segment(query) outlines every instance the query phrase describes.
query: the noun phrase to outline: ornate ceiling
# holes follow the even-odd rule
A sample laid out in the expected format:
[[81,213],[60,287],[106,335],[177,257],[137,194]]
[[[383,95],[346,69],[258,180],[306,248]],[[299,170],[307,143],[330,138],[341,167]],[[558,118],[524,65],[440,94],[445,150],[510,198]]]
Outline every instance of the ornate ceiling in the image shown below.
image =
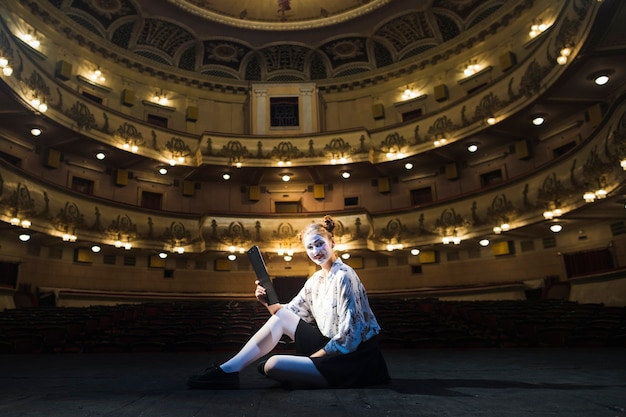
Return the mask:
[[158,2],[146,0],[48,0],[76,24],[102,38],[104,44],[109,43],[160,64],[215,77],[245,81],[318,81],[353,75],[383,68],[409,59],[432,48],[437,47],[470,30],[496,13],[505,2],[501,0],[467,0],[459,1],[437,0],[420,0],[406,8],[405,2],[384,0],[323,2],[279,0],[275,2],[238,1],[212,2],[203,0]]

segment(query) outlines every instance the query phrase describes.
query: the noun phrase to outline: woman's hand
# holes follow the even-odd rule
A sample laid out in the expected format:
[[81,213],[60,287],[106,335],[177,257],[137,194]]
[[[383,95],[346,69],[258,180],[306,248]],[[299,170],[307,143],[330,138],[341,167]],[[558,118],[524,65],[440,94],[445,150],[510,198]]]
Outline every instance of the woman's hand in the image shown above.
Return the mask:
[[256,279],[255,283],[257,286],[255,292],[255,296],[260,303],[267,307],[268,307],[268,300],[266,291],[264,287],[259,284],[261,283],[257,280]]
[[266,291],[264,287],[259,284],[261,283],[257,280],[254,282],[257,286],[255,291],[255,295],[258,301],[265,306],[272,315],[274,314],[283,307],[280,303],[272,304],[270,307]]

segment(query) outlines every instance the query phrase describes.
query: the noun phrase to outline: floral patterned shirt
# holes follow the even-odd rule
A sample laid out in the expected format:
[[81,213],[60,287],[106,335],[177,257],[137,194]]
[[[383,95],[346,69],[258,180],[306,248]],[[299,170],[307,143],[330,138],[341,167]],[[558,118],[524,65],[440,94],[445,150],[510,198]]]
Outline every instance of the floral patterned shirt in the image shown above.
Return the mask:
[[317,326],[322,334],[331,339],[324,348],[329,353],[349,353],[355,350],[361,342],[368,340],[380,332],[380,327],[371,309],[365,289],[355,271],[338,258],[333,264],[328,275],[321,269],[315,272],[306,282],[300,291],[286,306],[306,322]]

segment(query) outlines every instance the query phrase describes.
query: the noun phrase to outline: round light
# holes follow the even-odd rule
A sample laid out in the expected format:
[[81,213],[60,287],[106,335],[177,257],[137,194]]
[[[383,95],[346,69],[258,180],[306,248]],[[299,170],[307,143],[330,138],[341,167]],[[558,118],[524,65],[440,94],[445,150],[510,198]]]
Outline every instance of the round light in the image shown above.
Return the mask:
[[237,258],[235,254],[229,254],[228,257],[229,260],[232,261],[236,260],[236,258]]
[[101,251],[101,247],[97,245],[93,245],[91,248],[92,252],[97,253],[99,253]]
[[544,123],[545,119],[541,116],[537,116],[532,119],[532,121],[533,125],[538,126],[542,125]]
[[283,259],[287,262],[290,262],[293,258],[293,257],[289,255],[285,255]]
[[344,252],[341,256],[342,259],[346,260],[350,258],[350,254],[346,252],[345,254]]
[[496,123],[496,121],[495,117],[490,117],[485,121],[490,125],[492,125]]
[[222,176],[223,179],[225,180],[229,180],[231,177],[232,176],[228,173],[224,173]]
[[409,170],[413,168],[413,164],[411,162],[407,162],[407,164],[406,162],[404,166],[405,168],[405,169]]
[[596,77],[594,81],[596,85],[597,85],[601,86],[606,84],[609,80],[609,77],[606,75],[601,75],[597,77]]
[[472,144],[468,146],[467,150],[472,153],[476,152],[478,150],[478,146],[476,144]]
[[550,230],[554,233],[557,233],[561,231],[562,230],[562,226],[559,224],[553,224],[550,226]]
[[96,154],[96,158],[99,160],[104,160],[106,156],[103,152],[99,152]]
[[42,129],[40,128],[35,127],[30,130],[31,135],[36,136],[40,136],[42,133]]
[[349,171],[343,171],[342,174],[341,174],[344,179],[346,179],[350,178],[351,175]]
[[158,254],[159,258],[164,259],[168,257],[168,254],[165,252],[161,252]]
[[19,238],[22,242],[26,242],[26,241],[30,240],[31,236],[28,234],[21,234],[20,233]]
[[490,241],[487,239],[481,239],[479,242],[480,246],[485,247],[489,245]]
[[159,173],[162,175],[163,175],[167,174],[168,170],[166,169],[168,168],[162,167],[159,169]]
[[286,182],[290,181],[291,178],[290,174],[281,174],[283,175],[281,177],[282,181]]
[[413,249],[412,249],[410,253],[414,256],[415,256],[419,255],[420,251],[419,249],[415,248]]

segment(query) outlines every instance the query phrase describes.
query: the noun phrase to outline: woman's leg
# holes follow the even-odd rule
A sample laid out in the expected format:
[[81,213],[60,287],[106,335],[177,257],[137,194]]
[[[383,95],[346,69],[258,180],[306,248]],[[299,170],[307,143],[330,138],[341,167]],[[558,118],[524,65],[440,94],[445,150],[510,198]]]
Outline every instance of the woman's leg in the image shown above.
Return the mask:
[[290,382],[298,384],[302,384],[313,387],[324,388],[329,386],[326,380],[318,370],[311,359],[305,356],[283,355],[274,355],[268,359],[264,366],[264,370],[267,376],[273,379],[284,382]]
[[286,335],[295,340],[295,334],[300,318],[290,310],[285,308],[281,308],[261,327],[235,356],[220,366],[223,371],[227,373],[238,372],[247,366],[270,352],[279,342],[282,336]]

